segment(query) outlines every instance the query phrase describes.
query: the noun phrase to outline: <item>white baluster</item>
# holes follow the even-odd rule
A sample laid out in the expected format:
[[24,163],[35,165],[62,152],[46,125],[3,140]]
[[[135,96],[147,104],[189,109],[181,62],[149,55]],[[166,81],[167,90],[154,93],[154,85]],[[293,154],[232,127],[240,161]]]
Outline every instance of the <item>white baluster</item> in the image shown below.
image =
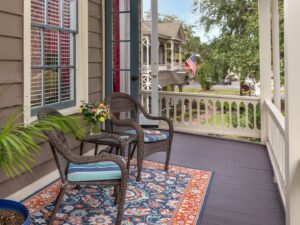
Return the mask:
[[196,100],[197,105],[196,103],[197,107],[197,124],[195,125],[199,126],[200,124],[200,109],[201,105],[199,100]]
[[189,124],[192,125],[192,113],[193,109],[192,106],[193,102],[192,98],[190,98],[189,105]]
[[224,108],[224,102],[222,99],[220,103],[221,105],[221,127],[225,127],[226,126],[225,123]]
[[240,113],[240,107],[241,105],[239,101],[236,102],[237,110],[237,128],[241,128]]
[[178,123],[177,120],[177,100],[178,99],[174,98],[174,123]]
[[249,125],[249,111],[248,113],[249,107],[249,102],[244,102],[245,108],[245,118],[246,116],[245,123],[246,123],[245,126],[246,129],[250,128]]
[[166,99],[166,107],[167,113],[166,111],[167,118],[170,118],[170,106],[171,102],[170,104],[171,99],[169,98],[167,98],[167,95],[165,99]]
[[216,100],[212,100],[213,110],[213,118],[214,116],[213,121],[213,125],[216,126],[217,125],[216,114],[217,116],[216,110],[217,112],[217,101]]
[[205,115],[206,125],[209,125],[209,121],[208,118],[209,120],[208,106],[209,102],[208,99],[205,99]]
[[257,104],[254,104],[253,106],[254,120],[254,129],[257,129]]
[[181,101],[182,108],[181,113],[181,124],[183,125],[185,120],[184,117],[186,111],[186,107],[184,102],[186,101],[183,99]]
[[233,127],[232,114],[232,102],[228,102],[229,108],[229,127],[232,128]]

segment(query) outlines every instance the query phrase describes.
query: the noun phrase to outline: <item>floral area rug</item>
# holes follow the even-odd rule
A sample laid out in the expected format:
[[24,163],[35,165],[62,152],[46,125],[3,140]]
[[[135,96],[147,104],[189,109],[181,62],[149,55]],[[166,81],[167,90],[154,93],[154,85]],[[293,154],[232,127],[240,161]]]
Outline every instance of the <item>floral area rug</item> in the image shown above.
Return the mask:
[[[126,196],[126,202],[122,225],[144,225],[148,224],[163,225],[182,225],[186,224],[191,225],[199,225],[200,223],[213,174],[211,171],[205,171],[171,165],[168,174],[163,170],[164,165],[159,163],[144,161],[144,166],[141,182],[136,182],[136,167],[133,163],[130,174],[130,179]],[[113,191],[113,187],[109,186],[83,186],[78,190],[70,186],[65,195],[61,205],[54,224],[59,225],[102,225],[115,224],[116,212],[116,205],[114,204]],[[58,180],[42,189],[25,200],[23,202],[30,212],[32,219],[32,224],[47,224],[52,211],[54,208],[54,202],[59,192],[60,186],[60,181]]]

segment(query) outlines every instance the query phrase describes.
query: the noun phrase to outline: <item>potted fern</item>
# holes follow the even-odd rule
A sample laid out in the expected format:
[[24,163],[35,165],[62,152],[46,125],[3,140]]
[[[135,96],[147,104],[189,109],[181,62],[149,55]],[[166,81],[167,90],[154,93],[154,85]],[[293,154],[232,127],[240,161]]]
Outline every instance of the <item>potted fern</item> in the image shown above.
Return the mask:
[[[48,131],[52,129],[58,129],[64,132],[75,136],[80,139],[85,134],[85,130],[80,121],[80,117],[55,116],[42,120],[36,121],[30,124],[26,125],[23,123],[18,122],[22,116],[22,114],[15,113],[8,118],[6,118],[4,125],[0,127],[0,169],[9,177],[14,177],[25,171],[31,171],[31,168],[29,164],[34,162],[34,157],[40,150],[38,143],[46,140],[46,137],[42,131]],[[30,217],[27,209],[20,203],[8,200],[0,200],[0,223],[8,224],[25,225],[30,224]]]

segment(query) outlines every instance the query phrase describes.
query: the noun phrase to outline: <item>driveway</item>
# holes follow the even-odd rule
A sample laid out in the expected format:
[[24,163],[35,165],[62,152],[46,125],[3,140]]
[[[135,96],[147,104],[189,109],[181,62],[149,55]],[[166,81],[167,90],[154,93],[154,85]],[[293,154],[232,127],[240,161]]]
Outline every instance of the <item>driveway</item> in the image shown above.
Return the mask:
[[217,84],[219,85],[215,85],[210,89],[215,90],[221,90],[219,89],[226,90],[239,90],[240,88],[240,82],[238,81],[234,82],[233,81],[231,85],[221,85]]

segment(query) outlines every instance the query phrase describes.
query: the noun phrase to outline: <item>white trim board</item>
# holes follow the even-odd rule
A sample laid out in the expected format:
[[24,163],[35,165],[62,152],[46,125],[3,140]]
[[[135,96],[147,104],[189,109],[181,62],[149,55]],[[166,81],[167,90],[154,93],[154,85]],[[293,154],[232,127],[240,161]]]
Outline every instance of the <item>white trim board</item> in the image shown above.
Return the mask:
[[105,84],[106,80],[105,73],[106,67],[105,56],[106,46],[105,29],[105,0],[102,0],[102,97],[104,101],[105,96],[105,88],[106,90]]
[[[58,170],[56,168],[56,170],[48,174],[29,185],[18,191],[12,194],[5,199],[8,199],[16,201],[20,201],[24,199],[38,191],[56,180],[60,177]],[[85,155],[93,155],[94,153],[94,149],[93,149],[84,154]]]
[[33,194],[45,186],[58,179],[59,177],[59,173],[57,169],[56,170],[43,177],[31,184],[13,194],[7,197],[7,199],[13,200],[16,201],[20,201]]

